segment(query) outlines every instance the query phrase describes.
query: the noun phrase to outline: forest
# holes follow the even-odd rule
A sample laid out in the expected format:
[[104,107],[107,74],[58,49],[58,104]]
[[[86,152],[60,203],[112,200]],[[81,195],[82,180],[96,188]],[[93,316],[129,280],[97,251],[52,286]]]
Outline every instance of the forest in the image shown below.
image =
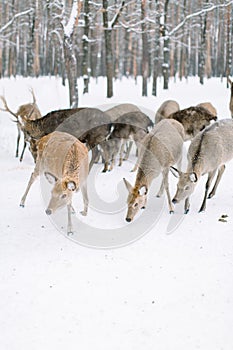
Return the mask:
[[[78,92],[77,79],[81,77],[84,81],[84,90],[80,93],[87,93],[90,77],[97,78],[102,76],[107,78],[107,97],[112,97],[114,93],[114,81],[123,77],[132,77],[136,81],[138,76],[142,76],[142,96],[157,95],[157,78],[163,78],[163,89],[169,89],[169,78],[180,79],[190,76],[198,76],[201,84],[205,83],[203,79],[214,77],[227,77],[233,75],[232,59],[233,41],[233,1],[221,0],[183,0],[179,1],[171,0],[55,0],[0,0],[0,77],[22,76],[26,77],[51,76],[57,76],[62,77],[63,84],[68,83],[70,94],[70,106],[75,108],[78,104]],[[152,91],[148,91],[148,79],[153,80]]]

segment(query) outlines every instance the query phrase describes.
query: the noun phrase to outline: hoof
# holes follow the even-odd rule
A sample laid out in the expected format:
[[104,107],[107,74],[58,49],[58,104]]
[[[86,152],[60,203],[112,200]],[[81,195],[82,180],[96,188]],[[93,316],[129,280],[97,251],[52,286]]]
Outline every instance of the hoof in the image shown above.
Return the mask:
[[170,210],[169,212],[170,214],[174,214],[174,210]]
[[184,214],[188,214],[189,213],[189,209],[188,209],[184,211]]
[[83,216],[87,216],[87,212],[86,211],[82,211],[79,213]]
[[67,236],[71,236],[75,233],[74,232],[70,230],[68,231],[67,232]]
[[25,205],[20,203],[20,207],[24,208],[25,206]]

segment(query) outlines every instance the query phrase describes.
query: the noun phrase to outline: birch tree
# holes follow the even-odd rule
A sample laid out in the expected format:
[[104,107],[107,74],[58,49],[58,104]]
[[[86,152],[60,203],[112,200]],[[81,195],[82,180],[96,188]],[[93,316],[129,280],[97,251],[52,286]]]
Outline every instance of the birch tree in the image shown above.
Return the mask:
[[71,12],[69,17],[67,21],[64,19],[65,15],[63,10],[63,18],[61,23],[63,30],[63,37],[64,53],[66,72],[68,81],[69,91],[69,96],[70,108],[74,108],[78,107],[78,95],[77,72],[77,63],[76,58],[74,54],[73,43],[74,35],[74,31],[78,21],[78,0],[73,0]]

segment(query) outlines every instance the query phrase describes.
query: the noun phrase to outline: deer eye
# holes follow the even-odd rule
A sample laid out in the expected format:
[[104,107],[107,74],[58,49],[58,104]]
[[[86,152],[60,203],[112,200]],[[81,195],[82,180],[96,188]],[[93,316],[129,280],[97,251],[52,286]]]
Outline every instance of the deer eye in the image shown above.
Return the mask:
[[64,199],[67,197],[67,193],[66,195],[65,193],[61,195],[61,198]]
[[185,192],[186,191],[190,189],[190,185],[189,187],[188,185],[184,187]]
[[134,207],[135,209],[138,205],[137,201],[134,205]]

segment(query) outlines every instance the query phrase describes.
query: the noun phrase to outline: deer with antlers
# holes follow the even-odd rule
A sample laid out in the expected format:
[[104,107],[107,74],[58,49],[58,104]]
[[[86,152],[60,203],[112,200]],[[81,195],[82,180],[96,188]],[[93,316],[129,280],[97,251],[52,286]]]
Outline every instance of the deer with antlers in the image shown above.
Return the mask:
[[19,107],[16,113],[15,113],[9,108],[7,103],[5,97],[1,96],[0,97],[4,105],[5,109],[0,109],[1,110],[7,112],[8,112],[12,115],[13,115],[16,120],[18,133],[17,138],[16,157],[18,157],[19,151],[19,145],[22,131],[24,135],[24,144],[22,152],[20,156],[20,161],[22,161],[23,157],[26,147],[27,141],[31,140],[25,132],[22,125],[20,118],[24,118],[27,120],[34,120],[42,118],[41,112],[40,111],[36,103],[36,100],[34,92],[32,88],[31,87],[30,91],[33,97],[33,102],[31,103],[24,104],[20,106]]

